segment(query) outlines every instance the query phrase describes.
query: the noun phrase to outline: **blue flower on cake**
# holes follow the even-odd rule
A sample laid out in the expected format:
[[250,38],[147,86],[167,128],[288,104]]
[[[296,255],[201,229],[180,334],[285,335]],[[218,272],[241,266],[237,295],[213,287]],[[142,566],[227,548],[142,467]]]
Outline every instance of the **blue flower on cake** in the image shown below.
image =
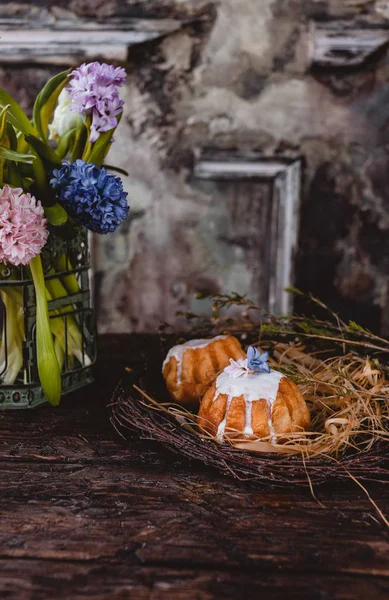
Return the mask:
[[259,372],[263,372],[270,373],[270,368],[267,362],[269,358],[269,354],[267,351],[261,354],[260,354],[258,350],[252,346],[249,346],[247,353],[247,365],[249,370]]
[[268,352],[260,353],[256,348],[249,346],[246,358],[230,359],[230,364],[214,380],[202,398],[198,415],[198,424],[220,442],[229,439],[247,438],[253,440],[266,440],[273,444],[279,443],[283,435],[307,429],[310,422],[310,415],[306,404],[297,386],[279,371],[270,368],[266,361],[270,358]]
[[225,372],[228,373],[230,377],[235,379],[244,376],[246,376],[255,372],[259,373],[261,372],[270,373],[270,368],[267,362],[269,358],[269,354],[267,351],[261,354],[257,349],[250,345],[247,352],[247,359],[240,358],[236,361],[231,358],[230,361],[230,365],[225,368]]

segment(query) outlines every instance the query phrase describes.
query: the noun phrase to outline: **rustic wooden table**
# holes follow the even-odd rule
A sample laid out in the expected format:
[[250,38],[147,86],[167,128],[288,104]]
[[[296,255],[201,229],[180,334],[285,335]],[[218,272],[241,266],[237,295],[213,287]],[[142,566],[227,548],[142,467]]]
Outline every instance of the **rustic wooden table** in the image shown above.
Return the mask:
[[[374,599],[389,598],[389,533],[365,495],[354,483],[318,488],[315,493],[324,506],[315,501],[308,490],[290,489],[273,491],[245,485],[223,477],[199,464],[177,457],[153,443],[141,441],[134,436],[125,444],[110,425],[107,403],[124,367],[138,361],[156,345],[155,339],[144,336],[103,336],[100,341],[100,356],[94,386],[64,399],[59,409],[46,407],[32,411],[0,412],[1,507],[0,597],[14,600],[67,599],[205,600],[212,599]],[[384,512],[389,516],[389,486],[374,484],[368,490]]]

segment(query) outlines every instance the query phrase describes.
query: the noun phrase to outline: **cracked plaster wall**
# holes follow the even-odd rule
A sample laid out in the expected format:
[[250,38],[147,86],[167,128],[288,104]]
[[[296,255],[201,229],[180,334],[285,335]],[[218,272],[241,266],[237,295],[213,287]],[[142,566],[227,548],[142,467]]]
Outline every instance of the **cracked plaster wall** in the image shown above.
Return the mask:
[[[389,57],[386,49],[359,69],[344,71],[310,69],[311,47],[310,19],[354,18],[364,13],[380,19],[389,19],[387,2],[363,0],[222,0],[217,3],[174,1],[126,2],[75,0],[63,4],[61,10],[76,16],[185,17],[203,16],[163,39],[133,47],[129,50],[128,79],[123,96],[126,103],[125,114],[109,159],[129,171],[126,184],[132,209],[130,219],[112,236],[95,239],[96,291],[100,331],[154,331],[163,320],[183,326],[175,311],[198,309],[192,295],[198,290],[251,292],[257,272],[253,256],[245,264],[246,249],[232,242],[233,269],[227,278],[220,275],[217,264],[210,262],[210,246],[216,251],[224,248],[216,236],[212,241],[203,226],[212,214],[212,198],[190,180],[194,150],[207,146],[242,151],[258,150],[271,157],[279,152],[304,157],[300,237],[296,266],[296,285],[321,297],[344,316],[388,333],[389,227],[389,197],[387,181],[389,154]],[[3,68],[1,85],[11,84],[23,99],[23,71],[18,76]],[[54,10],[52,2],[36,2],[33,10]]]

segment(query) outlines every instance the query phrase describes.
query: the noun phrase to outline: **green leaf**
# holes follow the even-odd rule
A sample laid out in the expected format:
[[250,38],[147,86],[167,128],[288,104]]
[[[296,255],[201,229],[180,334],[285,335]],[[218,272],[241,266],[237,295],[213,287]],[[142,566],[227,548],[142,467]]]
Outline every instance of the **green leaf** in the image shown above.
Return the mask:
[[[62,276],[61,279],[66,289],[69,294],[76,294],[80,292],[80,287],[76,276],[73,272],[72,274]],[[74,269],[70,261],[68,254],[62,253],[57,256],[56,266],[58,271],[65,273],[68,271]]]
[[55,204],[51,199],[52,191],[48,183],[45,169],[42,161],[38,155],[35,152],[34,155],[35,159],[33,163],[34,177],[39,196],[39,198],[44,206]]
[[[7,121],[6,126],[6,139],[8,142],[8,144],[4,144],[12,150],[18,151],[22,153],[23,154],[24,152],[18,148],[18,142],[14,127],[9,123]],[[28,147],[26,147],[26,150],[28,150]]]
[[40,380],[45,396],[50,403],[55,406],[59,404],[61,396],[61,386],[62,386],[60,369],[55,351],[54,343],[51,331],[43,270],[40,255],[36,255],[30,262],[30,266],[36,294],[36,335],[37,357],[38,371]]
[[[20,131],[18,131],[16,135],[17,141],[17,147],[13,149],[15,149],[19,152],[23,153],[27,153],[29,149],[29,147],[25,139],[24,134]],[[10,123],[8,123],[10,127],[14,128],[13,127]]]
[[196,292],[195,294],[195,298],[198,299],[206,299],[211,297],[213,295],[209,292]]
[[[67,341],[67,348],[68,352],[74,355],[81,363],[90,364],[91,362],[89,358],[83,351],[82,334],[74,316],[68,314],[68,307],[61,307],[56,310],[57,314],[66,314],[67,331],[63,331],[62,338],[65,344],[65,337]],[[50,277],[46,279],[46,286],[50,296],[54,300],[69,296],[66,289],[58,277],[52,278]],[[50,269],[47,274],[51,276],[55,274],[55,269]],[[60,320],[60,324],[62,321],[62,326],[64,329],[64,321]]]
[[[8,290],[1,291],[1,296],[7,316],[5,326],[6,330],[7,350],[7,364],[5,372],[2,375],[2,384],[14,384],[18,374],[23,366],[23,343],[24,333],[22,308],[18,304],[13,294],[8,292]],[[1,357],[5,359],[5,355]]]
[[73,162],[78,159],[82,157],[84,150],[88,137],[88,131],[86,126],[84,122],[80,122],[76,129],[76,135],[72,153],[71,160]]
[[5,134],[6,125],[6,121],[7,113],[10,107],[9,103],[8,105],[4,106],[1,111],[0,114],[0,139],[1,141]]
[[299,295],[304,296],[305,294],[297,288],[296,288],[292,286],[288,286],[290,287],[286,287],[284,291],[291,294],[295,295]]
[[105,164],[102,166],[106,169],[110,171],[117,172],[123,175],[128,176],[129,174],[127,171],[119,167],[118,167]]
[[[99,135],[98,139],[93,143],[92,148],[85,159],[86,160],[91,163],[95,163],[96,165],[100,167],[108,153],[109,149],[111,145],[111,140],[117,127],[110,130]],[[123,114],[122,111],[117,117],[117,125],[119,124]]]
[[85,159],[90,163],[94,163],[98,166],[101,166],[106,155],[107,155],[110,145],[112,137],[116,128],[110,130],[99,135],[98,139],[94,143],[91,151]]
[[315,324],[315,321],[299,321],[296,325],[297,328],[301,330],[305,333],[312,335],[316,335],[319,337],[328,335],[328,330]]
[[40,157],[44,161],[48,162],[49,166],[62,167],[62,162],[59,158],[54,150],[45,142],[44,142],[37,137],[31,134],[29,134],[24,137],[30,146]]
[[35,156],[30,154],[23,154],[0,145],[0,157],[4,158],[11,161],[18,162],[30,163],[35,160]]
[[59,138],[57,149],[56,152],[60,159],[64,159],[72,147],[75,141],[77,128],[72,128]]
[[7,180],[9,184],[13,187],[18,188],[22,187],[22,179],[21,174],[17,166],[14,162],[10,162],[8,166],[8,175]]
[[32,179],[27,179],[29,178],[22,177],[22,181],[21,186],[22,187],[24,191],[28,191],[32,186],[34,183]]
[[66,223],[68,219],[68,215],[66,211],[59,203],[55,203],[53,206],[45,207],[45,215],[51,225],[56,226],[60,226]]
[[[0,139],[3,146],[12,150],[17,150],[17,144],[16,135],[13,127],[10,123],[6,122],[6,118],[8,110],[8,106],[3,109],[0,115],[1,126],[1,132]],[[6,158],[0,157],[0,186],[2,186],[4,181],[4,172]]]
[[364,328],[360,325],[353,321],[349,321],[348,326],[348,330],[351,332],[357,333],[361,333],[365,335],[371,335],[371,332],[367,329]]
[[34,176],[33,165],[28,163],[18,163],[18,168],[22,176],[26,178],[33,179]]
[[33,110],[33,119],[40,136],[43,140],[47,140],[47,136],[48,126],[60,93],[66,84],[70,69],[58,74],[48,81],[36,98]]
[[8,104],[9,106],[7,113],[7,119],[17,130],[21,131],[25,134],[30,133],[35,133],[35,130],[27,116],[18,103],[4,90],[0,88],[0,107],[6,107]]
[[62,337],[56,336],[54,341],[54,345],[56,357],[59,365],[60,370],[61,372],[64,364],[65,354],[65,350],[63,341],[64,340],[60,338]]
[[50,152],[51,148],[48,150],[45,143],[40,140],[34,134],[27,134],[25,138],[30,138],[26,148],[30,148],[34,159],[33,164],[33,176],[37,190],[38,197],[44,207],[55,205],[55,200],[53,196],[53,192],[49,184],[48,177],[49,170],[52,165],[59,165],[59,159],[55,156],[55,163],[43,159],[35,147],[39,147],[40,151],[49,155],[52,159],[52,155]]
[[263,323],[261,327],[261,332],[263,335],[276,334],[283,333],[283,331],[280,327],[272,325],[267,323]]

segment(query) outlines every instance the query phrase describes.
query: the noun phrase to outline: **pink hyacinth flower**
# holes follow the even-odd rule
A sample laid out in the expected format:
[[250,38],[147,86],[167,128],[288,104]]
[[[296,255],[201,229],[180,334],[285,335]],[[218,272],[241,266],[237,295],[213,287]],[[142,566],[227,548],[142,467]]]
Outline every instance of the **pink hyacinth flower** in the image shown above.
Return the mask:
[[40,253],[47,240],[48,234],[43,208],[40,202],[20,188],[12,188],[6,185],[0,190],[0,261],[4,263],[10,263],[15,266],[28,264],[31,259]]

